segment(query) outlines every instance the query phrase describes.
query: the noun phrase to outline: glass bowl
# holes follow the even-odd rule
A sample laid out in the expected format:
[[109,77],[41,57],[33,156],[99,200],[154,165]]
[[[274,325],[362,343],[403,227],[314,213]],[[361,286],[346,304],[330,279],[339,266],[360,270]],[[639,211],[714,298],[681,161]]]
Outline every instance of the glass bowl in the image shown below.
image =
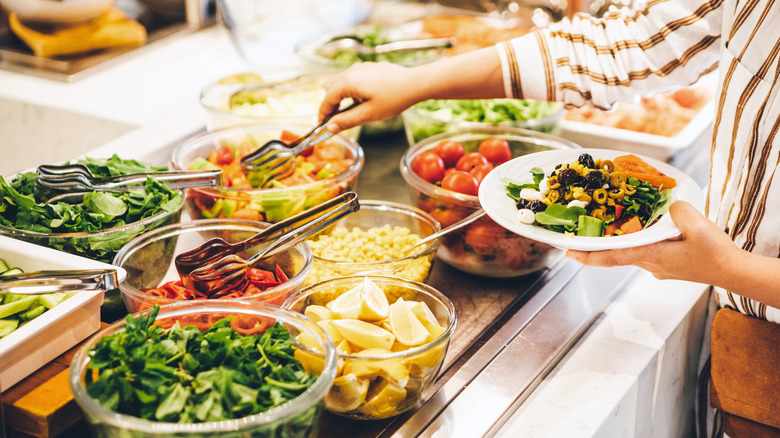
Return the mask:
[[[308,240],[314,254],[312,268],[305,282],[307,286],[332,278],[364,274],[393,276],[421,282],[427,281],[432,265],[432,261],[442,239],[437,238],[408,255],[402,256],[406,244],[407,232],[423,238],[440,230],[438,222],[427,213],[411,206],[386,201],[368,200],[360,200],[360,209]],[[363,232],[358,235],[352,230],[356,228]],[[378,259],[380,255],[386,255],[382,260]]]
[[[495,126],[518,128],[548,133],[554,133],[557,129],[558,123],[567,111],[560,105],[545,102],[519,101],[512,99],[493,99],[470,102],[480,102],[487,106],[499,104],[504,101],[510,102],[514,105],[519,105],[523,102],[527,102],[530,106],[537,105],[545,109],[538,112],[545,115],[528,118],[535,115],[537,111],[528,111],[529,115],[519,110],[498,110],[492,111],[496,121],[490,123],[473,121],[474,118],[485,118],[485,112],[480,112],[473,110],[466,114],[455,115],[446,105],[447,101],[427,101],[413,106],[402,113],[405,131],[409,145],[413,145],[429,137],[442,133],[465,129],[478,129]],[[441,102],[441,109],[435,111],[426,109],[423,105],[432,104],[436,102]],[[467,101],[453,101],[465,105]],[[547,110],[546,106],[553,106],[555,108]],[[515,114],[510,118],[509,113]]]
[[[127,277],[120,285],[121,294],[128,312],[133,313],[158,305],[162,306],[182,302],[180,300],[147,294],[142,289],[156,288],[167,281],[180,280],[173,259],[180,253],[194,249],[212,238],[220,238],[231,244],[248,238],[270,225],[254,221],[221,219],[219,220],[196,220],[164,227],[145,234],[128,243],[116,256],[113,264],[123,267],[127,272]],[[288,281],[255,294],[241,296],[239,300],[264,302],[280,306],[292,293],[301,288],[310,270],[312,260],[311,251],[306,243],[300,243],[286,251],[259,261],[254,267],[274,272],[277,265],[289,277]],[[245,259],[260,251],[263,247],[256,247],[238,254]]]
[[[262,188],[244,188],[221,186],[188,189],[188,197],[185,204],[191,218],[234,218],[260,220],[273,223],[287,218],[348,191],[354,191],[357,185],[358,176],[364,164],[363,150],[355,140],[337,134],[329,140],[342,153],[345,158],[352,159],[352,163],[340,173],[308,183],[284,187]],[[222,146],[237,147],[248,147],[250,151],[257,149],[269,140],[280,137],[283,130],[301,133],[309,132],[310,126],[259,124],[251,126],[234,127],[196,136],[184,142],[175,149],[172,156],[172,168],[180,170],[188,169],[197,160],[203,160]]]
[[[467,153],[476,151],[480,142],[496,136],[507,140],[513,157],[551,149],[578,148],[576,144],[551,135],[528,130],[508,127],[486,127],[460,130],[433,136],[416,144],[406,151],[400,162],[401,173],[407,184],[412,203],[438,220],[443,228],[471,214],[481,207],[477,196],[464,194],[444,189],[421,178],[411,170],[411,163],[415,156],[423,152],[432,150],[440,141],[448,140],[460,142]],[[524,275],[542,269],[563,253],[549,245],[528,239],[505,229],[488,217],[484,216],[471,224],[444,236],[436,256],[450,265],[462,271],[477,275],[491,277],[511,277]]]
[[84,377],[91,359],[88,352],[104,337],[124,330],[125,324],[123,320],[106,327],[91,338],[78,350],[71,363],[69,381],[75,400],[84,413],[93,434],[98,438],[119,437],[211,437],[234,438],[257,437],[269,438],[296,437],[311,437],[316,433],[325,395],[329,390],[336,374],[336,355],[333,343],[319,326],[301,315],[265,303],[231,300],[211,300],[207,302],[181,302],[160,308],[156,324],[166,328],[176,321],[192,320],[193,316],[209,322],[209,317],[240,316],[266,325],[271,321],[278,321],[287,328],[294,337],[304,332],[310,342],[315,344],[319,351],[297,344],[293,345],[298,351],[305,350],[313,357],[318,357],[322,365],[318,370],[308,371],[318,376],[314,384],[292,400],[260,413],[237,419],[212,422],[181,424],[151,421],[112,411],[90,396],[86,391]]
[[[400,297],[406,302],[413,301],[424,302],[439,325],[443,330],[439,336],[413,348],[382,354],[374,354],[370,352],[349,354],[337,349],[338,359],[337,381],[325,398],[325,408],[340,416],[364,420],[383,419],[398,415],[412,408],[425,396],[425,392],[435,381],[446,354],[450,338],[455,328],[457,317],[453,303],[439,291],[425,284],[393,277],[381,276],[368,276],[385,294],[390,304],[395,303]],[[364,281],[364,277],[357,276],[331,279],[308,287],[296,293],[287,300],[282,307],[302,313],[311,305],[323,306]],[[334,327],[319,320],[318,324],[325,327],[331,338],[341,336]]]
[[[319,107],[325,95],[325,87],[335,75],[335,70],[301,74],[287,71],[281,76],[273,76],[249,72],[237,73],[205,86],[200,95],[200,103],[207,113],[207,129],[210,131],[232,127],[261,123],[282,126],[293,124],[307,126],[302,132],[307,132],[317,124]],[[358,126],[342,133],[356,140],[361,130]]]

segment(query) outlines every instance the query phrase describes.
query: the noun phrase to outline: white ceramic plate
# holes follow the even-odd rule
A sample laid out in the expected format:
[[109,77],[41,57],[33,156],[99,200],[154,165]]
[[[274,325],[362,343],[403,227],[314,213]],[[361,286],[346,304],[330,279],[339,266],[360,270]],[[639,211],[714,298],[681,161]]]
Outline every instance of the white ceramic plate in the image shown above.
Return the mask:
[[[532,182],[531,168],[538,167],[544,170],[547,176],[560,163],[570,163],[575,160],[583,153],[589,153],[595,159],[612,159],[627,153],[608,149],[565,149],[540,152],[518,157],[497,167],[487,175],[480,185],[479,192],[480,203],[491,219],[507,229],[525,237],[546,243],[562,249],[572,249],[586,251],[597,251],[640,246],[668,239],[679,235],[679,231],[673,223],[669,214],[665,214],[658,222],[639,232],[621,236],[588,237],[578,236],[569,236],[533,225],[524,224],[518,221],[516,215],[517,209],[514,201],[506,195],[505,180],[517,183]],[[701,211],[704,205],[703,191],[688,175],[664,162],[638,155],[648,163],[665,174],[676,179],[677,185],[672,191],[672,201],[685,200]]]
[[[78,293],[22,326],[0,340],[0,392],[5,390],[95,332],[100,326],[100,309],[104,295],[102,291],[86,291]],[[26,271],[69,269],[96,269],[115,268],[120,282],[124,280],[126,273],[123,269],[110,265],[8,237],[0,236],[0,257],[7,262],[10,267],[19,267]]]

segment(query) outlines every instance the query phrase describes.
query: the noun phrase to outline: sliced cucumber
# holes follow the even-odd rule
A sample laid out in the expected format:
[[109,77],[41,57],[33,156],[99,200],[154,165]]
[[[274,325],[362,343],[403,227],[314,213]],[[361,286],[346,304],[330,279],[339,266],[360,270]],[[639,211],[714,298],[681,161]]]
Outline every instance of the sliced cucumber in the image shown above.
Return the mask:
[[9,268],[5,261],[1,259],[0,260],[0,274],[1,274],[9,269]]
[[12,332],[18,327],[19,323],[18,319],[0,319],[0,338],[4,337]]
[[1,274],[0,275],[1,276],[5,277],[6,276],[14,275],[18,274],[22,274],[23,272],[20,268],[16,267],[7,270]]
[[64,300],[67,296],[67,292],[59,292],[61,293],[44,294],[39,297],[39,303],[46,307],[46,308],[50,309],[57,305]]
[[42,304],[37,303],[31,307],[27,310],[23,312],[18,314],[19,321],[23,323],[31,320],[39,316],[48,309]]
[[25,311],[31,306],[38,300],[38,296],[30,296],[20,300],[7,304],[0,305],[0,318],[5,318],[12,315]]

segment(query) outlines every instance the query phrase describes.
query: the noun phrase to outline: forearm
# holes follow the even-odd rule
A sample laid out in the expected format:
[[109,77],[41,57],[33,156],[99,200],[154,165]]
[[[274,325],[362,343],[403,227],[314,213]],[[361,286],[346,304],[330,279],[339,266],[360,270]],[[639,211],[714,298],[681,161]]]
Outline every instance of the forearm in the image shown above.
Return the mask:
[[712,283],[717,286],[741,296],[751,299],[775,308],[780,308],[780,259],[758,255],[743,250],[739,250],[729,258],[724,269],[713,271],[714,277]]

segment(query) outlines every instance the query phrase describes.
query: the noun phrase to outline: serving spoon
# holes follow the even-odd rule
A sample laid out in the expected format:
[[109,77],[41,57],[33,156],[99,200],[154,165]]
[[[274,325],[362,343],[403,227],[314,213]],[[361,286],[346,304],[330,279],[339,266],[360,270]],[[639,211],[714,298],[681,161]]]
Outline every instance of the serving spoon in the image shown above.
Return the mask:
[[415,249],[442,236],[464,227],[484,216],[486,212],[480,208],[468,216],[444,228],[437,232],[427,236],[425,238],[421,239],[404,251],[404,256],[407,256],[413,253]]

